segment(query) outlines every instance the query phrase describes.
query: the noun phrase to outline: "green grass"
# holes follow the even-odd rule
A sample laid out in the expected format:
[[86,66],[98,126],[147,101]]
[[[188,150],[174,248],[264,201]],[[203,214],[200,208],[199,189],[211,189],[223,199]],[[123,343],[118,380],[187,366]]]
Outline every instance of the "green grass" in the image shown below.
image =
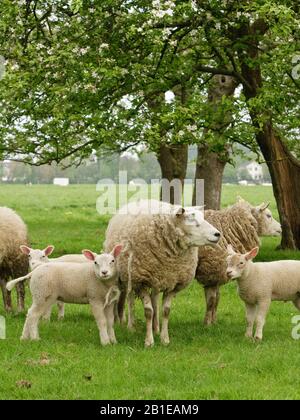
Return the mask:
[[[116,332],[119,344],[109,348],[100,347],[97,329],[88,306],[67,305],[65,321],[61,322],[56,321],[56,308],[51,323],[42,322],[40,327],[41,341],[32,343],[21,343],[19,339],[24,321],[24,315],[7,315],[7,339],[0,341],[0,399],[296,399],[300,398],[299,354],[300,342],[291,339],[291,316],[298,313],[291,304],[273,303],[266,325],[263,344],[251,343],[244,338],[245,324],[243,303],[238,299],[235,283],[222,288],[222,298],[219,310],[219,324],[209,329],[202,325],[205,307],[202,289],[194,282],[189,288],[179,294],[173,304],[170,325],[171,345],[165,349],[156,338],[156,346],[152,349],[144,349],[144,323],[141,305],[137,305],[138,324],[136,333],[130,333],[124,327],[116,326]],[[94,186],[74,186],[64,189],[51,186],[0,186],[0,204],[16,209],[28,224],[33,247],[43,247],[49,243],[56,245],[56,254],[79,252],[86,247],[96,250],[101,249],[108,217],[100,217],[95,209],[98,194]],[[223,205],[232,204],[238,194],[254,203],[271,200],[272,210],[276,211],[271,189],[267,187],[242,187],[224,186]],[[299,258],[300,254],[274,250],[280,241],[273,238],[264,238],[260,259],[267,260],[286,258]],[[20,386],[20,381],[30,381],[30,388]],[[0,315],[5,315],[1,301]],[[30,296],[27,292],[27,307],[30,303]]]

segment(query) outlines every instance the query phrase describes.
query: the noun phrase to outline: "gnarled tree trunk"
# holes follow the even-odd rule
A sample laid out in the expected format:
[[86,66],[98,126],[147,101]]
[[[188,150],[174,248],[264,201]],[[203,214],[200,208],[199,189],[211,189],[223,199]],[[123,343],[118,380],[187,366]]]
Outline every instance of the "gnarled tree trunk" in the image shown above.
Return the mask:
[[212,209],[216,210],[220,209],[221,203],[222,181],[225,168],[229,158],[229,152],[225,146],[222,154],[214,152],[211,144],[206,143],[205,139],[209,131],[215,132],[219,143],[222,130],[226,130],[231,121],[231,115],[219,112],[220,102],[224,96],[229,97],[233,96],[238,83],[233,77],[220,75],[215,75],[209,88],[208,95],[208,102],[212,104],[212,112],[215,111],[216,119],[213,116],[212,122],[210,127],[204,130],[203,137],[203,141],[198,146],[198,155],[196,165],[195,184],[193,196],[193,204],[196,205],[196,195],[197,191],[196,184],[197,180],[204,179],[204,202],[207,209]]
[[[256,129],[256,139],[259,145],[271,175],[274,193],[278,208],[283,231],[282,238],[282,248],[300,249],[300,163],[287,148],[279,134],[273,126],[271,113],[265,111],[263,115],[250,104],[250,100],[254,97],[258,96],[263,85],[263,81],[261,71],[259,64],[250,67],[246,58],[251,57],[253,61],[258,63],[259,50],[258,46],[259,40],[259,36],[265,33],[268,26],[266,22],[259,20],[251,26],[245,26],[242,30],[242,35],[247,37],[252,40],[246,50],[245,54],[240,54],[240,59],[242,66],[242,75],[244,79],[243,87],[253,125]],[[264,121],[263,125],[258,124],[262,116],[264,117]]]
[[[184,188],[184,183],[186,176],[188,160],[188,145],[184,144],[174,145],[168,145],[162,143],[157,154],[157,158],[160,165],[163,179],[167,179],[170,183],[171,182],[176,179],[180,180],[182,187],[182,192]],[[175,189],[171,188],[170,193],[170,200],[171,204],[175,204],[175,197],[174,190]],[[161,199],[162,197],[162,190],[161,192]]]

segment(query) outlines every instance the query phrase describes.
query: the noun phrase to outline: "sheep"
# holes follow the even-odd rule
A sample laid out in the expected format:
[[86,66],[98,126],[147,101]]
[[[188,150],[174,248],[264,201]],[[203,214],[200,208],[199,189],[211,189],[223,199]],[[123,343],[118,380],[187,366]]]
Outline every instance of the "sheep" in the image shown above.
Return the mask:
[[[86,256],[78,254],[73,254],[65,255],[61,257],[49,259],[48,257],[52,254],[55,248],[53,245],[49,245],[43,250],[33,249],[25,245],[21,245],[20,248],[23,254],[27,255],[29,259],[29,266],[32,271],[25,276],[12,281],[7,285],[7,289],[11,290],[19,283],[26,280],[30,280],[33,272],[36,268],[42,264],[46,263],[61,262],[86,263]],[[57,302],[58,310],[58,319],[63,319],[65,312],[65,306],[63,302]],[[52,308],[50,308],[47,313],[44,314],[43,319],[46,320],[50,320],[51,316]]]
[[32,295],[33,303],[28,312],[22,334],[21,340],[39,340],[38,322],[41,317],[57,300],[67,303],[80,304],[90,304],[99,329],[101,343],[103,346],[117,343],[114,330],[114,309],[115,303],[119,298],[120,292],[118,286],[117,260],[122,250],[122,245],[116,245],[111,253],[98,255],[88,250],[84,250],[83,255],[87,258],[87,263],[83,264],[73,263],[49,263],[43,264],[36,268],[32,275],[30,283],[30,288]]
[[268,208],[269,204],[262,203],[260,206],[255,207],[240,198],[235,205],[224,210],[218,211],[209,210],[205,212],[205,219],[214,226],[222,233],[222,237],[217,247],[213,248],[203,247],[199,249],[198,264],[196,272],[196,281],[204,286],[206,301],[206,312],[204,322],[205,325],[210,325],[216,322],[217,309],[220,297],[220,287],[228,282],[226,271],[226,262],[227,248],[228,244],[232,244],[238,252],[245,252],[250,250],[260,244],[259,236],[277,236],[281,234],[281,226],[272,216],[271,212]]
[[256,247],[249,252],[244,254],[236,253],[231,245],[228,247],[227,268],[227,275],[230,280],[237,280],[238,284],[238,291],[240,298],[245,302],[247,324],[246,337],[253,339],[253,328],[256,320],[256,326],[255,339],[259,341],[263,340],[263,330],[267,314],[272,301],[291,301],[299,311],[300,309],[300,261],[281,261],[258,263],[253,263],[253,259],[257,256],[260,248]]
[[[188,215],[182,207],[176,208],[167,204],[162,205],[154,200],[144,200],[124,207],[111,220],[106,232],[105,251],[109,252],[116,243],[123,243],[124,250],[119,260],[119,269],[121,284],[126,284],[129,302],[134,299],[134,293],[142,299],[146,321],[146,332],[145,347],[154,346],[153,329],[153,316],[159,293],[163,291],[163,314],[161,336],[161,342],[165,345],[169,344],[168,324],[172,300],[178,292],[188,286],[194,277],[198,259],[198,246],[207,245],[216,245],[220,238],[220,232],[204,220],[203,215],[199,210]],[[131,312],[129,310],[129,326],[132,326]]]
[[[8,313],[12,311],[12,306],[11,293],[6,288],[6,284],[9,278],[14,278],[25,275],[28,271],[28,260],[20,251],[20,244],[29,244],[27,227],[21,218],[11,209],[4,207],[0,207],[0,281],[5,309]],[[24,284],[19,284],[17,288],[18,304],[18,311],[21,312],[25,310],[25,289]]]

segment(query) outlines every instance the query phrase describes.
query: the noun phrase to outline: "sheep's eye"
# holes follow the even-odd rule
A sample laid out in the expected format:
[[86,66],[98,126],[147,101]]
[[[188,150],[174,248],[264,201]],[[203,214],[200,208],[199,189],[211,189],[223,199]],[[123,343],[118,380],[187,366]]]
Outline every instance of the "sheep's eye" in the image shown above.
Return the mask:
[[267,216],[270,220],[272,217],[271,215],[267,215]]
[[241,262],[240,261],[240,265],[243,265],[245,263]]
[[110,261],[113,263],[116,261],[114,260]]
[[99,264],[95,261],[94,264],[97,265]]

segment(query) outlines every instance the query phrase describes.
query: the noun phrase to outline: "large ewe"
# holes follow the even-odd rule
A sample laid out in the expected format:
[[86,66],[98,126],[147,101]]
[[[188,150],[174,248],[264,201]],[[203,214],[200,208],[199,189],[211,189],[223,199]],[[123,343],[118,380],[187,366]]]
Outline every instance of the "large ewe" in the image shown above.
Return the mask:
[[[0,207],[0,281],[3,297],[5,310],[9,312],[12,311],[12,306],[11,293],[6,288],[6,284],[9,279],[25,275],[28,271],[28,259],[20,252],[20,245],[24,244],[28,244],[28,237],[27,228],[23,221],[15,212],[8,208]],[[23,312],[25,303],[25,288],[23,283],[19,284],[17,289],[18,299],[18,310]]]
[[86,258],[90,261],[85,264],[71,263],[49,263],[43,264],[36,268],[33,273],[31,278],[30,285],[33,301],[31,308],[29,309],[21,338],[24,340],[30,339],[35,340],[39,339],[38,324],[42,315],[48,311],[57,300],[67,303],[80,304],[90,304],[99,329],[101,344],[104,345],[116,343],[114,328],[114,306],[120,295],[118,284],[117,259],[123,247],[118,244],[110,254],[97,255],[90,251],[83,251]]
[[162,344],[169,344],[168,324],[171,302],[176,293],[185,288],[194,278],[198,257],[198,246],[207,245],[215,245],[220,239],[220,232],[205,221],[201,212],[196,210],[189,215],[181,208],[175,210],[172,206],[166,205],[159,209],[159,202],[143,200],[138,203],[131,203],[128,208],[122,209],[110,222],[106,234],[105,248],[108,253],[116,243],[123,243],[124,251],[120,257],[119,262],[120,281],[128,285],[129,299],[135,294],[140,297],[143,303],[147,327],[145,345],[150,346],[154,345],[153,330],[153,324],[154,304],[150,296],[151,292],[156,296],[163,291],[163,315],[161,335]]
[[227,259],[227,272],[228,278],[232,280],[237,279],[239,295],[246,305],[247,328],[246,333],[246,337],[253,338],[253,327],[256,320],[257,326],[255,336],[255,340],[262,340],[263,336],[263,329],[269,308],[272,301],[289,301],[293,302],[296,308],[300,311],[300,261],[280,261],[265,263],[253,263],[252,261],[258,254],[259,248],[255,248],[246,254],[237,254],[230,245],[228,251],[229,255]]
[[220,295],[220,287],[228,282],[228,278],[226,272],[226,267],[227,245],[232,244],[236,250],[242,253],[246,252],[259,245],[259,236],[277,236],[281,234],[281,226],[272,216],[271,212],[268,208],[268,204],[261,204],[260,206],[254,207],[245,201],[240,199],[235,205],[224,210],[218,211],[206,211],[205,216],[206,220],[218,229],[223,234],[217,247],[213,248],[203,247],[199,249],[199,257],[196,278],[198,282],[204,286],[207,308],[204,322],[207,326],[216,322],[216,316]]

